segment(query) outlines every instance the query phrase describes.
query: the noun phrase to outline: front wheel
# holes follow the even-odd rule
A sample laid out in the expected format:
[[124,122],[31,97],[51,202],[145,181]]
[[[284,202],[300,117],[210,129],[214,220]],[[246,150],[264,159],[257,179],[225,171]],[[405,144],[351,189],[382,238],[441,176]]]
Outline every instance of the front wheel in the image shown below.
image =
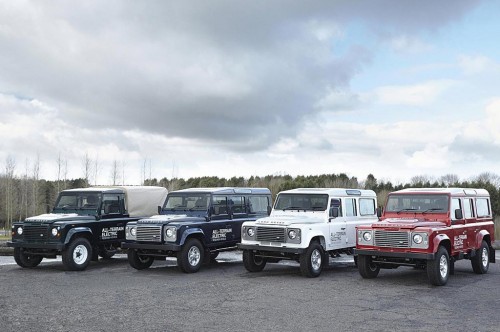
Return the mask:
[[193,273],[197,272],[200,268],[202,264],[204,257],[204,251],[203,247],[201,243],[198,239],[192,238],[185,243],[181,250],[177,255],[177,262],[179,267],[182,272],[189,273]]
[[17,248],[14,248],[14,258],[17,264],[22,267],[25,268],[31,268],[35,267],[39,265],[43,258],[44,257],[25,253],[24,248],[15,247]]
[[489,268],[489,253],[490,255],[488,244],[483,240],[481,244],[481,246],[475,256],[471,258],[471,262],[473,270],[476,274],[486,274]]
[[441,286],[446,284],[450,273],[450,264],[448,251],[443,246],[439,246],[434,260],[429,260],[427,263],[427,273],[429,281],[432,285]]
[[357,255],[357,264],[358,270],[361,276],[366,279],[372,279],[377,277],[379,273],[380,269],[380,266],[372,262],[372,260],[371,256],[363,255]]
[[255,254],[252,250],[243,250],[243,259],[244,267],[250,272],[258,272],[262,271],[265,267],[267,262],[267,259],[263,257],[257,256]]
[[312,242],[307,249],[305,253],[301,254],[299,259],[301,272],[303,276],[310,277],[310,278],[317,277],[321,274],[322,269],[323,249],[321,245],[316,242]]
[[129,249],[127,253],[127,255],[130,266],[138,270],[146,269],[150,267],[153,263],[154,262],[154,258],[150,256],[142,256],[138,254],[136,250],[130,249]]
[[80,271],[85,269],[89,265],[92,255],[92,248],[89,242],[86,238],[75,238],[69,245],[62,253],[62,259],[63,263],[67,270]]

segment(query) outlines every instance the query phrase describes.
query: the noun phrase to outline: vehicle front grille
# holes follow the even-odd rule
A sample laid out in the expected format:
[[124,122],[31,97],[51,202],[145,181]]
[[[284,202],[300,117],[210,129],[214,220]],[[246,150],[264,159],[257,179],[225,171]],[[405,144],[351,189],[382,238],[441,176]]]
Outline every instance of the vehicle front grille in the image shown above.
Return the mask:
[[23,228],[23,236],[24,240],[31,241],[45,241],[48,237],[48,225],[38,224],[25,224]]
[[375,230],[375,234],[374,238],[376,246],[385,247],[409,248],[409,238],[410,232],[394,231]]
[[257,241],[282,242],[285,242],[285,228],[281,227],[257,227],[256,230],[256,237]]
[[162,230],[162,225],[139,225],[137,228],[136,236],[136,240],[138,241],[151,242],[161,242],[161,238],[162,238],[161,234]]

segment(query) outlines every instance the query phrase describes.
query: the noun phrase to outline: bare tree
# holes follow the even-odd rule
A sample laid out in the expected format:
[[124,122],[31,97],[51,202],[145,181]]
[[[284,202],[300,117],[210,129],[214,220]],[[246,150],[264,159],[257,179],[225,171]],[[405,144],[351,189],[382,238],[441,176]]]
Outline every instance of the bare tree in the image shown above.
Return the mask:
[[475,181],[485,183],[490,183],[494,185],[495,187],[499,188],[500,186],[500,176],[499,176],[496,174],[489,172],[484,172],[480,174],[475,178]]
[[61,190],[60,181],[61,183],[61,177],[63,170],[63,161],[61,155],[61,153],[59,152],[57,160],[57,192],[60,192]]
[[16,163],[14,158],[9,155],[6,160],[6,169],[5,167],[6,175],[6,187],[5,185],[6,193],[6,226],[9,230],[12,224],[14,213],[14,199],[15,193],[14,182],[15,174],[14,176],[15,171]]
[[90,182],[90,178],[92,171],[92,161],[87,151],[82,159],[82,163],[83,177],[87,186],[89,186]]
[[445,175],[444,175],[439,178],[439,182],[446,186],[447,187],[449,187],[455,184],[457,184],[459,183],[459,179],[458,175],[454,174],[447,174]]
[[98,172],[99,174],[100,168],[99,157],[97,153],[94,161],[93,173],[94,185],[97,186]]
[[31,208],[31,215],[37,215],[38,213],[39,197],[38,192],[39,188],[40,166],[40,156],[37,152],[37,156],[33,165],[32,172],[32,178],[33,182],[32,187]]
[[113,185],[117,185],[119,181],[119,175],[120,173],[118,161],[115,159],[112,164],[111,172],[110,176],[112,184]]
[[125,185],[125,162],[126,161],[122,160],[121,167],[122,175],[121,179],[122,181],[122,185]]

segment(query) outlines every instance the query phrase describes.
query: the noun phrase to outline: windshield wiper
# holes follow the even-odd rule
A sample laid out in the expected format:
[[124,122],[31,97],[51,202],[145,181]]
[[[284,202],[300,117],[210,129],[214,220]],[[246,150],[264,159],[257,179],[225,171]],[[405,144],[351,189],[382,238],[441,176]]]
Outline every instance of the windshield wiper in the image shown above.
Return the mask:
[[182,208],[180,209],[185,208],[188,206],[182,205],[177,205],[175,206],[169,210],[171,211],[175,211],[177,207],[178,208]]
[[282,209],[283,211],[288,210],[306,210],[302,207],[290,206],[288,207],[286,207]]
[[428,209],[422,212],[424,214],[430,211],[445,210],[441,208],[431,208],[429,209]]
[[312,209],[315,210],[322,210],[322,211],[326,210],[326,207],[320,206],[313,206]]
[[413,208],[404,208],[406,209],[402,209],[398,211],[397,210],[397,214],[399,214],[404,211],[406,212],[407,211],[415,211],[419,209]]

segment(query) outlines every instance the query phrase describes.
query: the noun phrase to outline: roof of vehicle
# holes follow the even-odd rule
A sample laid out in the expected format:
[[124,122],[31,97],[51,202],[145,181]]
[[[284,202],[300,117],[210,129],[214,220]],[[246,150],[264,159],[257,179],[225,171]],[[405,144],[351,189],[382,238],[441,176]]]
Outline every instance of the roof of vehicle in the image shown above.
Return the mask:
[[349,196],[351,197],[355,196],[372,197],[376,197],[375,191],[371,190],[356,189],[334,188],[299,188],[293,189],[279,192],[279,194],[285,193],[290,194],[327,194],[330,196]]
[[158,206],[163,205],[168,192],[166,188],[157,186],[94,186],[96,187],[69,189],[62,192],[95,192],[111,194],[112,193],[126,193],[127,211],[131,217],[148,217],[157,213]]
[[398,194],[402,193],[419,194],[446,194],[460,196],[489,196],[488,191],[484,189],[464,188],[408,188],[390,193],[392,194],[396,193]]
[[262,188],[240,187],[206,187],[204,188],[192,188],[173,191],[171,193],[202,193],[223,194],[272,194],[268,188]]

